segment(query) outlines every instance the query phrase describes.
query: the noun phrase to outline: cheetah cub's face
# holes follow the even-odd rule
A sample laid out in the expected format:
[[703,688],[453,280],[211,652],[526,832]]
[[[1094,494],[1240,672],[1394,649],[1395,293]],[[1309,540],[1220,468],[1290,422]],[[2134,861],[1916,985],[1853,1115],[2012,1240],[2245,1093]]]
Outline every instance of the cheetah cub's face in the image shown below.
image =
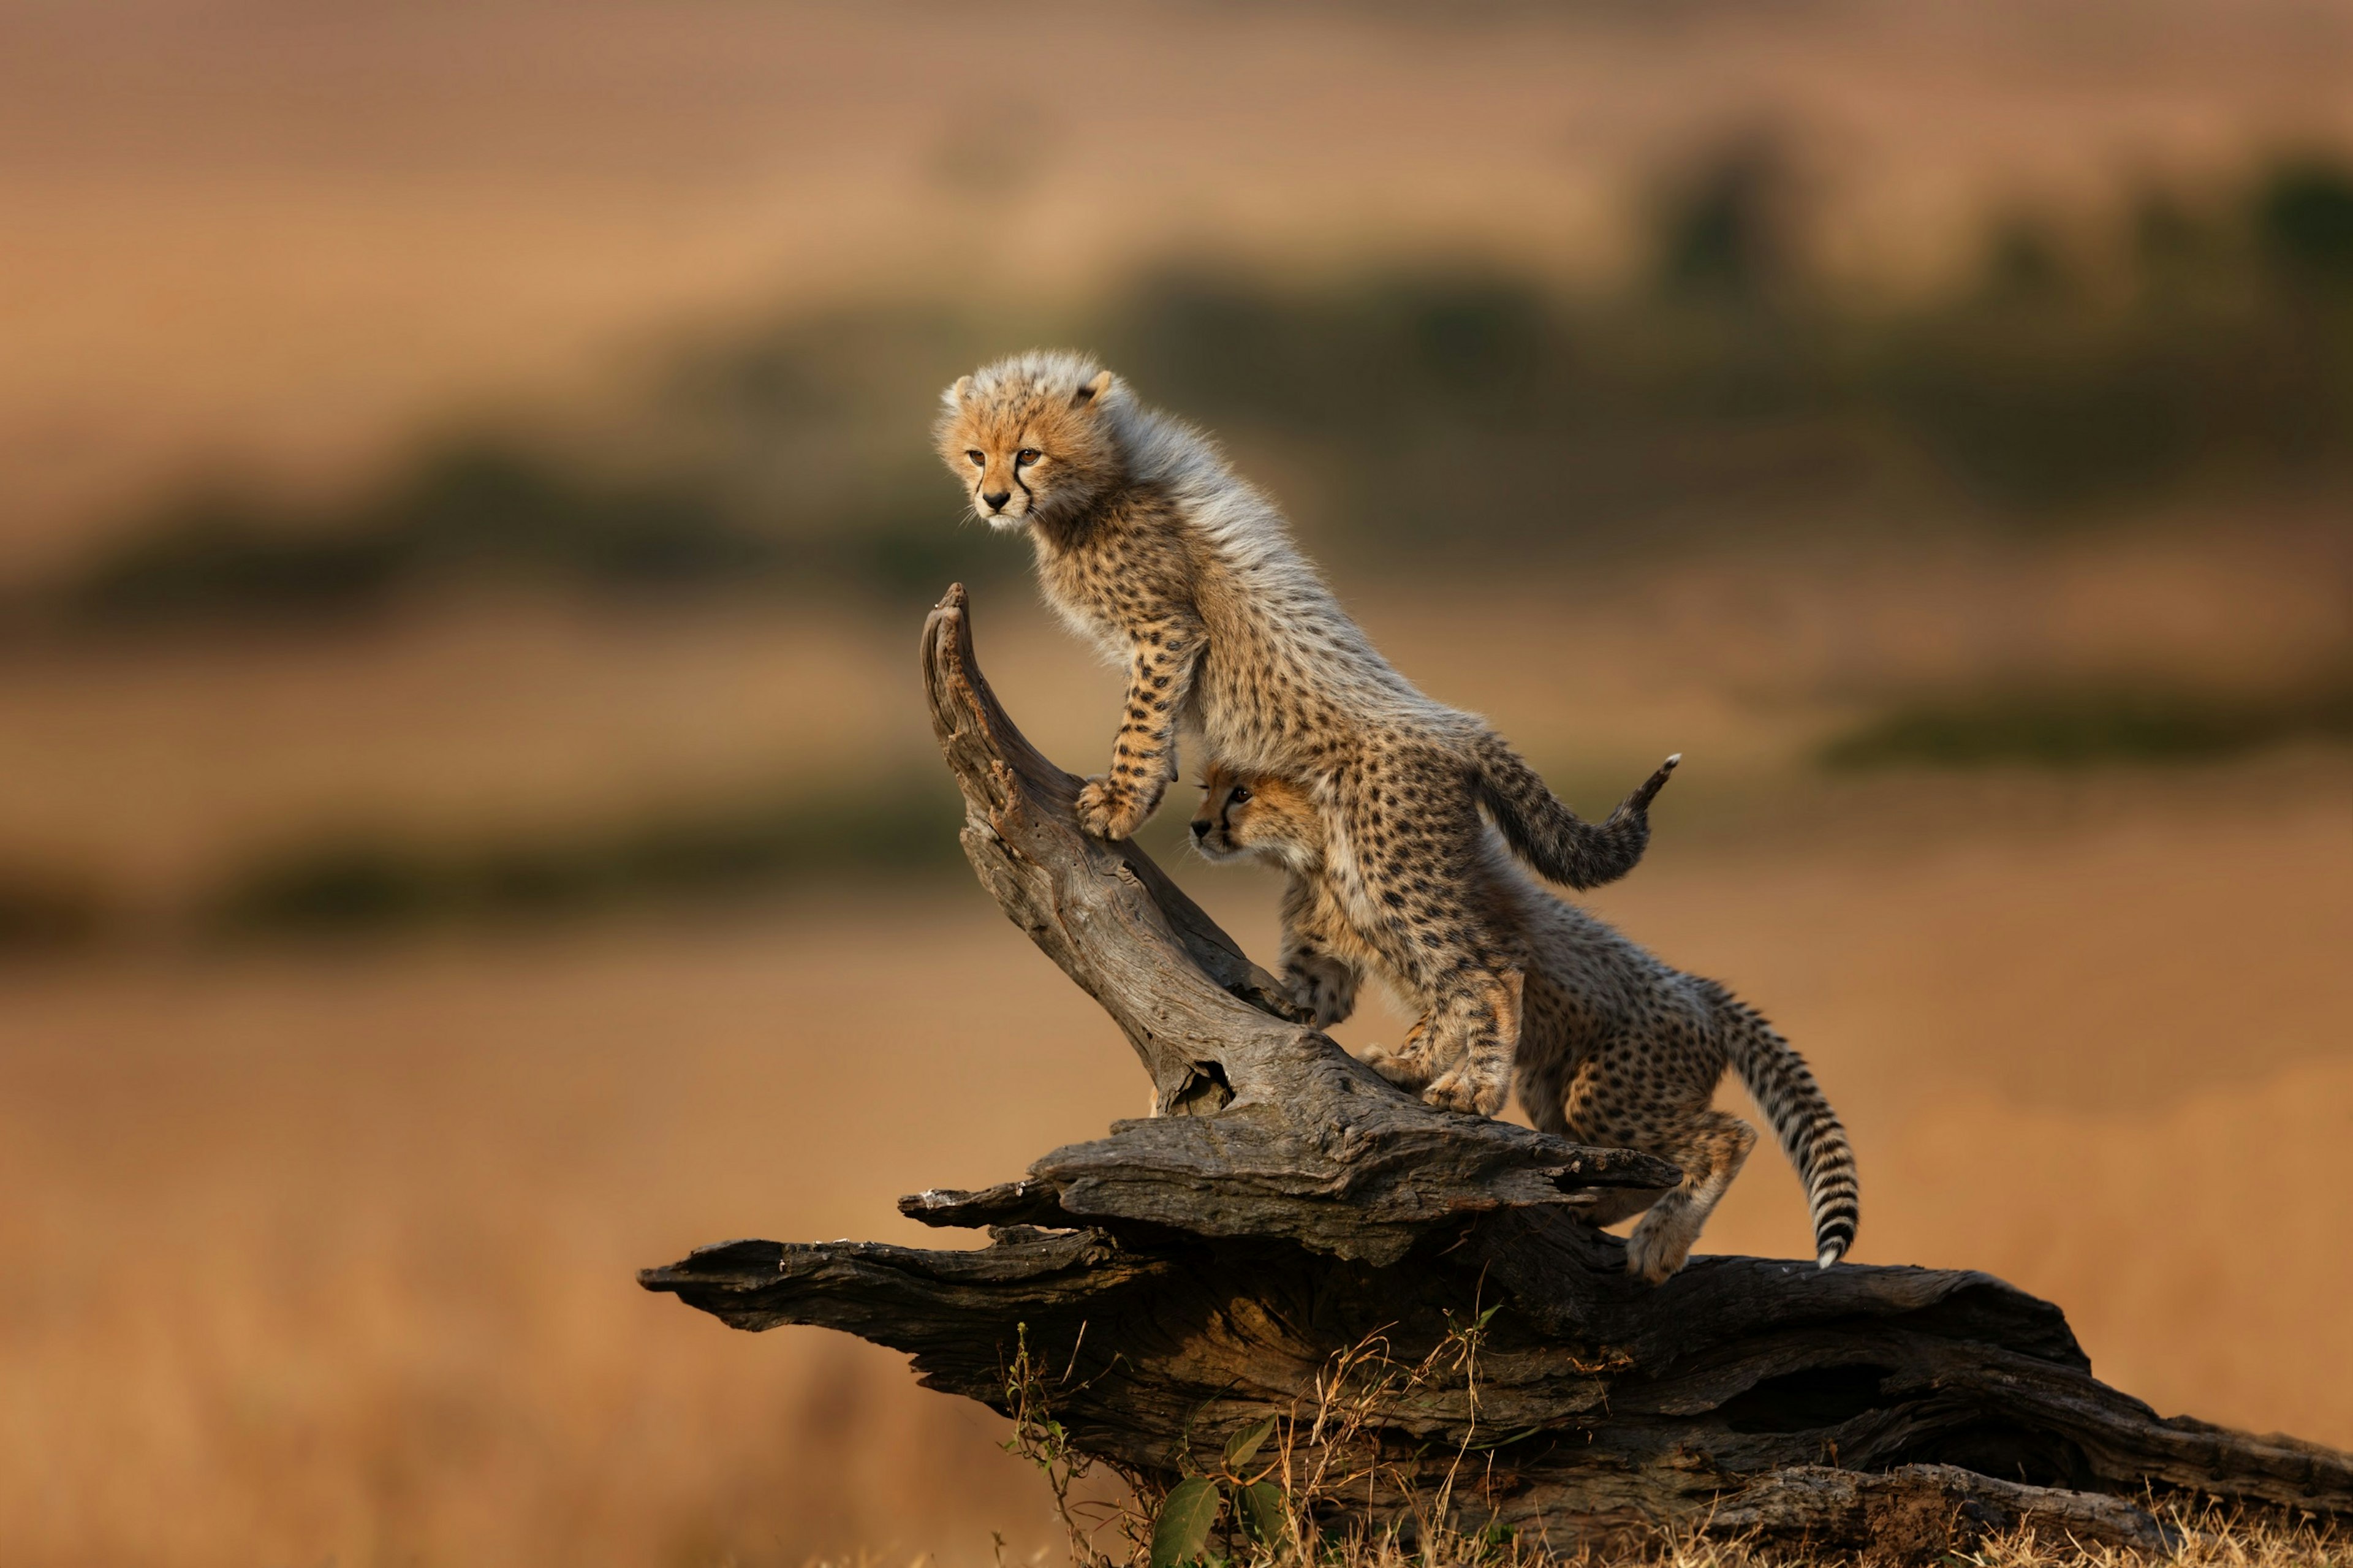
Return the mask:
[[1322,862],[1324,839],[1320,816],[1306,793],[1294,784],[1272,775],[1240,773],[1212,763],[1203,774],[1204,799],[1190,825],[1195,846],[1205,858],[1217,862],[1248,856],[1275,861],[1297,870],[1312,871]]
[[1073,354],[1029,354],[997,363],[955,383],[944,396],[944,410],[936,430],[940,457],[964,484],[975,512],[994,528],[1008,531],[1079,511],[1115,479],[1121,464],[1116,438],[1103,413],[1118,390],[1112,375]]

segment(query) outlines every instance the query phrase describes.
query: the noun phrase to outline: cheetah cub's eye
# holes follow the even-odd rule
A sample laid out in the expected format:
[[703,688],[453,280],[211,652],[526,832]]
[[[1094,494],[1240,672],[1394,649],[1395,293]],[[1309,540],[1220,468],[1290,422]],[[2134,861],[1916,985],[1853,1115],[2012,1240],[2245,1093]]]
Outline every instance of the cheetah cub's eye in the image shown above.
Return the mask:
[[1252,792],[1245,786],[1237,785],[1232,791],[1229,798],[1232,805],[1240,805],[1248,803],[1252,797]]
[[976,466],[985,466],[986,460],[985,453],[976,449],[968,449],[965,455],[968,460]]
[[1027,467],[1037,462],[1042,455],[1038,449],[1026,447],[1019,450],[1016,456],[1017,466]]

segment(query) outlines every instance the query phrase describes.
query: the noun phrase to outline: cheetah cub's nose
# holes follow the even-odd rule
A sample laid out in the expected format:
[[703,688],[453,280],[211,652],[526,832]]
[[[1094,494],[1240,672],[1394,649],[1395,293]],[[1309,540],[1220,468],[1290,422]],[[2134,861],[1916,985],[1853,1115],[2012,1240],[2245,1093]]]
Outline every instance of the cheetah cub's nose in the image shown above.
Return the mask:
[[1205,838],[1210,830],[1211,825],[1208,820],[1195,820],[1190,826],[1192,834],[1198,838]]
[[1010,496],[1009,490],[983,494],[982,500],[991,511],[1001,510]]

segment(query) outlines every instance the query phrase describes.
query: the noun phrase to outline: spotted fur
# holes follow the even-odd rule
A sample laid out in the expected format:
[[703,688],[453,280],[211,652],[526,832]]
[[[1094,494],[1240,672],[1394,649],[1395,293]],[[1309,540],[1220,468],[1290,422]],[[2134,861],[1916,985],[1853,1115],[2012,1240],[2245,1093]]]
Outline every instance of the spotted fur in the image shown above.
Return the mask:
[[[1544,874],[1580,888],[1600,885],[1630,870],[1648,842],[1647,806],[1665,771],[1599,825],[1577,818],[1480,719],[1427,699],[1382,658],[1296,548],[1275,506],[1231,470],[1206,435],[1139,404],[1111,373],[1073,353],[1033,353],[996,363],[950,387],[937,432],[941,457],[965,484],[976,512],[994,528],[1029,531],[1048,604],[1125,669],[1126,691],[1108,770],[1087,782],[1078,802],[1081,826],[1102,837],[1127,837],[1152,814],[1175,773],[1179,727],[1198,730],[1208,755],[1231,766],[1305,780],[1324,815],[1327,876],[1354,928],[1376,937],[1387,961],[1432,999],[1431,1032],[1465,1060],[1509,1059],[1508,1019],[1500,973],[1483,966],[1461,891],[1479,860],[1488,811],[1516,849]],[[1432,1102],[1488,1114],[1502,1107],[1507,1085],[1475,1075],[1430,1083]]]
[[[1671,968],[1595,917],[1540,889],[1491,837],[1466,888],[1475,945],[1501,990],[1495,1005],[1518,1019],[1515,1059],[1506,1063],[1522,1104],[1539,1129],[1589,1143],[1637,1149],[1668,1158],[1684,1172],[1681,1184],[1649,1205],[1629,1243],[1629,1270],[1656,1282],[1680,1269],[1710,1214],[1747,1157],[1756,1135],[1746,1122],[1711,1107],[1725,1067],[1736,1069],[1763,1110],[1807,1189],[1820,1264],[1826,1268],[1851,1247],[1860,1215],[1854,1163],[1844,1131],[1801,1057],[1757,1014],[1717,984]],[[1448,1055],[1433,1018],[1446,1001],[1392,963],[1386,943],[1356,930],[1327,871],[1320,808],[1311,791],[1276,776],[1240,773],[1211,764],[1192,827],[1195,844],[1211,859],[1252,856],[1285,868],[1281,969],[1292,1000],[1326,1026],[1346,1018],[1367,970],[1389,983],[1424,1018],[1398,1050],[1370,1047],[1364,1059],[1394,1081],[1413,1088],[1471,1069]],[[1632,1216],[1638,1205],[1596,1214],[1600,1224]]]

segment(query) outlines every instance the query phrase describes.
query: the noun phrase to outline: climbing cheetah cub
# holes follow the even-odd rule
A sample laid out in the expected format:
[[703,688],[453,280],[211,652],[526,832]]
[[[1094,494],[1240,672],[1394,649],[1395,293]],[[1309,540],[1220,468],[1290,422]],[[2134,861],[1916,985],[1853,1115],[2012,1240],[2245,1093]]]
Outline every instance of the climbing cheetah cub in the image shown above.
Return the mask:
[[1028,531],[1048,603],[1127,671],[1124,713],[1108,772],[1087,782],[1077,803],[1080,826],[1103,838],[1129,837],[1157,806],[1174,773],[1179,725],[1198,728],[1209,758],[1300,780],[1324,811],[1325,882],[1372,952],[1426,1000],[1438,1058],[1463,1065],[1430,1081],[1424,1098],[1446,1107],[1492,1114],[1506,1099],[1508,1081],[1486,1069],[1509,1055],[1504,984],[1480,959],[1476,917],[1462,897],[1487,834],[1482,808],[1535,870],[1576,888],[1599,886],[1630,870],[1648,842],[1647,807],[1664,770],[1599,825],[1580,821],[1482,721],[1427,699],[1379,656],[1294,545],[1276,507],[1232,471],[1207,436],[1139,403],[1112,374],[1076,353],[1031,352],[987,366],[950,387],[937,430],[939,452],[979,515],[997,530]]
[[[1744,1163],[1756,1137],[1746,1122],[1712,1108],[1714,1090],[1729,1063],[1765,1110],[1807,1190],[1820,1267],[1827,1268],[1848,1249],[1857,1227],[1859,1190],[1846,1134],[1802,1058],[1762,1017],[1715,983],[1673,970],[1592,915],[1545,892],[1492,839],[1483,847],[1465,891],[1482,972],[1504,976],[1498,1003],[1518,1016],[1515,1084],[1521,1102],[1540,1130],[1584,1142],[1659,1154],[1683,1170],[1681,1184],[1651,1205],[1629,1240],[1628,1270],[1655,1283],[1681,1268],[1711,1212]],[[1432,1003],[1426,984],[1392,966],[1354,928],[1330,877],[1322,815],[1310,791],[1280,778],[1210,765],[1191,833],[1202,855],[1216,861],[1248,856],[1284,867],[1282,973],[1292,1000],[1328,1027],[1348,1016],[1367,968],[1422,1010]],[[1409,1089],[1448,1067],[1445,1043],[1432,1039],[1426,1015],[1400,1050],[1368,1049],[1366,1063]],[[1630,1217],[1642,1206],[1633,1202],[1593,1215],[1600,1225]]]

